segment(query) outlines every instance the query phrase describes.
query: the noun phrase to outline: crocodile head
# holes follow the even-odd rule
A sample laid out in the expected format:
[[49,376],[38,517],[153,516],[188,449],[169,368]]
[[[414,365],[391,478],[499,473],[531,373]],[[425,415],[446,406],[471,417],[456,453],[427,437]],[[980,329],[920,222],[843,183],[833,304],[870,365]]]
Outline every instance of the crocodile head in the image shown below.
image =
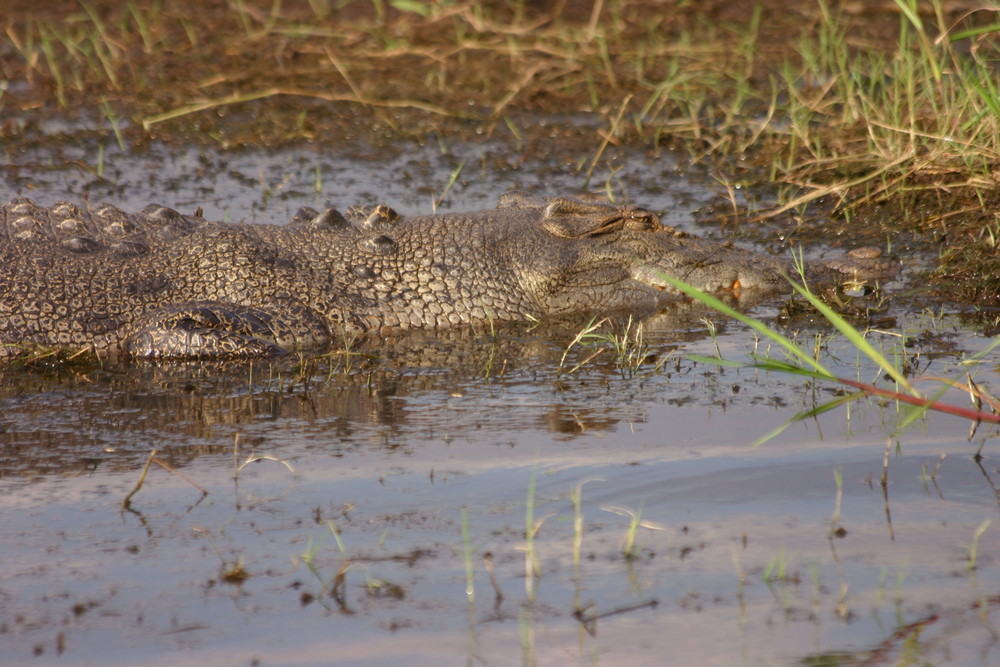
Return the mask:
[[[515,192],[503,196],[498,208],[534,210],[534,221],[510,242],[517,244],[511,251],[519,260],[522,281],[547,314],[620,310],[651,311],[678,294],[663,278],[664,274],[686,282],[703,291],[728,294],[740,302],[754,302],[772,293],[788,289],[787,275],[797,275],[793,261],[738,248],[729,243],[710,242],[663,225],[655,214],[639,207],[614,205],[563,197],[546,199]],[[855,257],[807,267],[807,278],[812,286],[828,286],[891,275],[899,264],[867,249]]]

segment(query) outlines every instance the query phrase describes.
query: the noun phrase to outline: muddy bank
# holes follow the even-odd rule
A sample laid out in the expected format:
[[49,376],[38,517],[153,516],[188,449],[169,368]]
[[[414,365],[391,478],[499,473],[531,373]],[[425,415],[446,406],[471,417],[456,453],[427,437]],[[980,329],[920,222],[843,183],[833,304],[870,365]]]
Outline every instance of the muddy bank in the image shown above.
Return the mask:
[[[665,81],[673,68],[688,69],[692,86],[699,86],[707,60],[721,73],[731,67],[752,68],[748,82],[764,91],[777,66],[795,53],[797,39],[814,31],[826,14],[817,3],[648,2],[446,2],[438,3],[326,2],[277,4],[215,1],[201,4],[196,22],[184,10],[154,3],[68,3],[46,8],[16,0],[7,8],[3,57],[5,139],[51,132],[47,120],[68,118],[107,131],[114,125],[131,144],[163,139],[272,146],[299,139],[331,140],[421,138],[438,131],[463,138],[511,132],[504,119],[509,112],[542,114],[556,128],[563,114],[592,114],[595,119],[611,118],[627,98],[662,125],[656,134],[666,142],[710,130],[711,116],[680,119],[681,102],[656,104],[654,82]],[[842,8],[859,43],[897,33],[900,15],[893,2],[854,2]],[[955,21],[969,12],[965,4],[948,2],[942,15]],[[763,105],[747,107],[748,115],[767,111]],[[633,139],[638,128],[616,127]],[[713,100],[705,99],[704,112],[714,114]],[[720,86],[718,99],[733,93]]]
[[[69,3],[45,9],[16,1],[6,14],[0,56],[6,169],[16,177],[31,146],[89,143],[93,151],[81,160],[84,170],[102,162],[105,151],[131,151],[163,142],[221,147],[362,144],[388,147],[406,137],[428,145],[489,140],[506,146],[496,166],[518,166],[525,156],[548,155],[592,189],[595,168],[614,169],[614,149],[620,145],[655,152],[670,146],[714,175],[718,196],[702,214],[714,223],[746,229],[775,241],[805,231],[826,237],[867,236],[933,258],[921,286],[944,299],[992,309],[1000,299],[1000,269],[995,225],[997,148],[987,92],[975,82],[992,79],[990,55],[996,50],[988,12],[946,1],[907,15],[894,2],[794,3],[546,2],[383,3],[358,1],[342,3],[205,3],[195,22],[183,11],[156,3]],[[907,69],[894,71],[882,60],[891,47]],[[996,314],[988,310],[982,319],[988,327]],[[941,108],[958,110],[953,118],[941,115]],[[951,76],[969,68],[969,80]],[[218,166],[204,165],[207,179]]]

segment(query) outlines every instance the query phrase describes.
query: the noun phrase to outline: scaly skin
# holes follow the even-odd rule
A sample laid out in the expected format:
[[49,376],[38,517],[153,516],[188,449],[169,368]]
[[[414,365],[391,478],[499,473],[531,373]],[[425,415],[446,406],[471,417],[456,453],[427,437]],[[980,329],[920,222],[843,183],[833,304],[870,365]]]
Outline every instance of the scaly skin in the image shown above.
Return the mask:
[[[211,223],[154,205],[133,216],[108,205],[88,212],[65,202],[46,209],[20,198],[0,208],[0,358],[13,355],[26,344],[155,358],[244,358],[324,346],[341,335],[451,326],[472,322],[538,319],[575,313],[654,312],[672,295],[658,274],[664,271],[707,291],[757,296],[786,289],[791,262],[721,244],[710,243],[662,226],[655,215],[641,208],[508,193],[493,210],[401,218],[386,206],[349,211],[350,222],[332,208],[321,213],[304,209],[285,226]],[[858,257],[809,268],[810,284],[825,285],[891,275],[897,264],[880,257]]]

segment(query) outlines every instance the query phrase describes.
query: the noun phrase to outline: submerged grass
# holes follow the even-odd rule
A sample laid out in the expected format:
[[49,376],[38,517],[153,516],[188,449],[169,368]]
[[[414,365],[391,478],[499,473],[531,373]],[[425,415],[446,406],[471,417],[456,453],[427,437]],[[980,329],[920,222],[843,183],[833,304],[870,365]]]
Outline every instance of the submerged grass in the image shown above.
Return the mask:
[[[610,352],[613,358],[613,362],[623,378],[635,376],[647,365],[652,371],[658,371],[669,358],[669,354],[658,357],[646,342],[641,324],[629,316],[624,325],[618,326],[610,318],[592,319],[570,342],[564,351],[559,364],[560,373],[573,374],[605,353]],[[570,353],[577,346],[589,352],[587,356],[567,370],[567,363]]]
[[[739,608],[739,627],[771,627],[772,611],[782,613],[786,623],[819,623],[831,613],[845,622],[864,621],[900,643],[916,618],[926,618],[918,593],[906,586],[906,564],[884,565],[877,561],[894,556],[888,552],[849,557],[855,565],[845,570],[831,539],[848,535],[843,527],[836,536],[819,525],[797,531],[793,546],[719,534],[719,519],[714,517],[707,541],[697,525],[660,526],[640,517],[641,513],[618,507],[599,506],[630,520],[621,549],[606,537],[619,529],[584,515],[597,506],[584,502],[582,479],[567,493],[540,500],[536,494],[537,468],[528,474],[524,534],[518,517],[510,530],[496,528],[496,508],[461,507],[459,524],[448,522],[454,544],[435,557],[433,552],[407,542],[385,547],[380,536],[377,556],[372,555],[375,516],[353,524],[353,534],[359,544],[349,558],[331,521],[326,521],[329,532],[308,540],[304,552],[292,558],[312,572],[320,588],[296,582],[302,604],[333,599],[338,605],[324,608],[346,615],[374,613],[372,599],[409,600],[421,619],[431,610],[442,624],[457,606],[464,588],[470,654],[482,662],[481,642],[499,623],[516,624],[523,664],[536,664],[543,630],[548,638],[569,617],[579,623],[579,645],[610,630],[615,617],[663,608],[667,620],[684,610],[703,615]],[[478,552],[497,595],[493,601],[476,599],[472,592]],[[975,527],[964,563],[973,582],[977,555],[982,553],[981,539],[991,523],[987,519]],[[721,569],[719,555],[730,550],[739,580],[727,585],[725,577],[707,577],[713,569]],[[954,578],[951,563],[916,568],[925,583],[930,574],[946,583]],[[526,577],[532,582],[523,594],[506,598],[500,593],[501,581],[510,584]],[[661,531],[649,545],[638,550],[636,536],[639,527]],[[544,524],[535,518],[540,509],[555,508],[565,521]],[[372,565],[361,586],[351,563]],[[837,506],[832,522],[838,524],[843,479],[837,471]],[[520,562],[526,539],[532,541],[533,563]],[[406,607],[391,606],[393,619],[405,618]],[[331,534],[338,538],[339,549],[322,548]],[[661,627],[663,618],[633,620]],[[394,574],[403,584],[388,584],[384,574]],[[951,612],[935,610],[929,624]],[[572,644],[564,641],[560,654],[570,654]],[[867,522],[857,515],[859,534]],[[513,632],[506,633],[507,642],[518,642]],[[538,559],[546,563],[543,573],[537,570]],[[434,602],[441,589],[445,603]],[[572,587],[572,601],[562,593]],[[656,513],[671,512],[661,504]],[[735,584],[735,597],[725,588]],[[418,544],[429,537],[416,535]],[[869,508],[878,515],[877,503]],[[829,539],[831,550],[822,548]]]

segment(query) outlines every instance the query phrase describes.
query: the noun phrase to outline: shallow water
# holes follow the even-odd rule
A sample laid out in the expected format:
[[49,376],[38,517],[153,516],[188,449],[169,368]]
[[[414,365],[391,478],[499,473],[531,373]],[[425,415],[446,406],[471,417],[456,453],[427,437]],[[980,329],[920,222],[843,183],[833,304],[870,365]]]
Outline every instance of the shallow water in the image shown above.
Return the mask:
[[[131,364],[79,370],[3,370],[0,384],[0,664],[184,665],[467,664],[914,664],[989,665],[1000,661],[996,630],[1000,601],[1000,471],[995,430],[934,413],[894,436],[904,411],[894,404],[863,400],[794,425],[758,449],[751,443],[789,418],[837,395],[836,388],[791,377],[695,363],[682,357],[691,353],[745,359],[755,345],[746,327],[714,317],[718,336],[710,338],[696,308],[655,317],[644,329],[654,360],[634,371],[615,365],[611,351],[569,373],[594,350],[573,348],[560,373],[560,360],[575,331],[571,326],[419,334],[360,346],[355,353],[296,366],[296,360],[240,366]],[[515,162],[493,147],[430,148],[384,152],[377,163],[308,149],[232,154],[190,149],[108,159],[113,184],[97,182],[89,172],[8,167],[6,189],[45,202],[83,197],[137,209],[153,199],[185,211],[201,206],[209,217],[266,221],[289,218],[300,205],[386,201],[406,212],[426,212],[459,162],[467,166],[441,208],[459,210],[489,206],[505,188],[575,191],[583,182],[573,166],[537,157]],[[611,181],[633,200],[668,212],[664,222],[692,229],[689,212],[711,200],[705,185],[681,178],[672,159],[662,156],[631,156]],[[911,337],[910,357],[925,375],[955,375],[960,361],[989,343],[953,318],[896,308],[893,332]],[[827,339],[824,357],[842,375],[870,380],[876,372],[837,338]],[[174,472],[155,464],[127,509],[121,508],[153,450]],[[997,393],[996,357],[972,369],[977,382]],[[802,325],[806,345],[827,328]],[[41,165],[42,159],[8,155],[8,163]],[[899,338],[875,334],[873,340],[889,349]],[[964,405],[969,400],[957,390],[946,397]]]
[[[690,224],[690,212],[712,197],[704,184],[694,182],[680,174],[678,161],[668,152],[620,152],[594,173],[589,187],[584,188],[588,156],[564,154],[565,146],[550,154],[513,152],[504,142],[487,140],[477,145],[414,144],[403,143],[375,148],[358,143],[330,149],[315,144],[263,150],[220,151],[210,147],[177,147],[155,144],[141,151],[125,152],[90,142],[26,151],[10,147],[3,155],[3,183],[6,197],[27,196],[45,204],[64,199],[110,202],[129,210],[138,210],[154,201],[186,213],[202,208],[207,219],[218,220],[283,223],[301,206],[345,208],[352,204],[386,203],[407,214],[430,213],[439,199],[438,211],[463,211],[493,207],[500,193],[512,189],[551,193],[605,192],[610,186],[615,195],[662,212],[664,224]],[[449,177],[457,172],[455,185],[448,187]]]

